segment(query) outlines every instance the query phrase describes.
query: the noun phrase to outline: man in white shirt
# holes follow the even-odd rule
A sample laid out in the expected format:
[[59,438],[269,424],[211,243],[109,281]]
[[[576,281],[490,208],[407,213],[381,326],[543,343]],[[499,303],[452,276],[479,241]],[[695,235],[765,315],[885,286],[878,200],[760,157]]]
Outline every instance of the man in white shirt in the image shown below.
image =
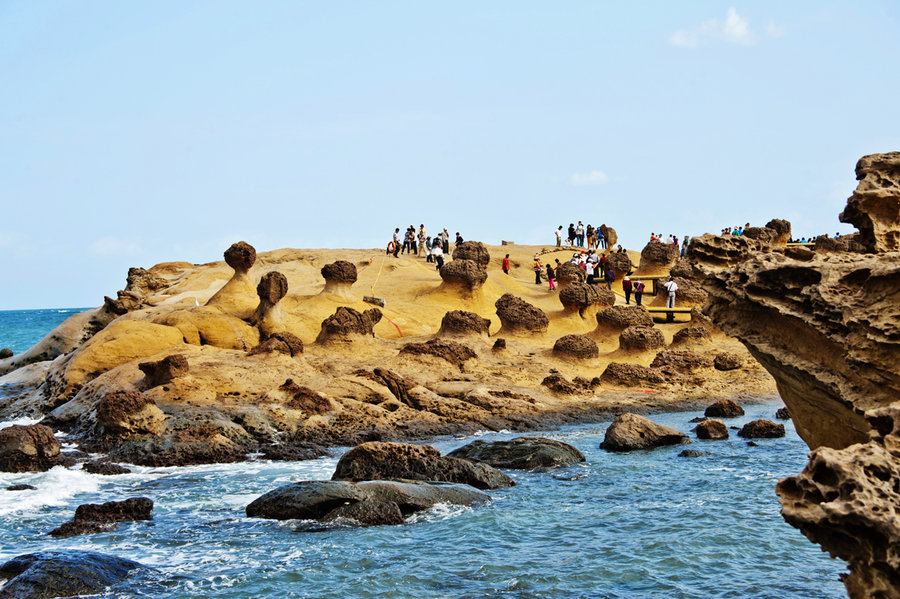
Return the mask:
[[562,231],[563,227],[561,225],[554,231],[556,238],[556,247],[561,247],[562,237]]
[[675,308],[675,299],[678,288],[677,284],[671,276],[668,281],[663,285],[666,289],[668,293],[667,302],[666,308]]
[[397,258],[401,246],[400,233],[399,228],[395,228],[395,231],[393,235],[393,242],[394,246],[393,251],[393,257]]

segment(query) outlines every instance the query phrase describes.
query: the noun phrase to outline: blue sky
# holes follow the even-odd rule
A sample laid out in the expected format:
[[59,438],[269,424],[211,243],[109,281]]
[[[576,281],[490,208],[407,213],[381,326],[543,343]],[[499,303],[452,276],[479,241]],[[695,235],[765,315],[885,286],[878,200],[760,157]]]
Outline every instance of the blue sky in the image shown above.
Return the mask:
[[554,226],[580,220],[615,227],[627,248],[641,249],[651,231],[684,236],[777,217],[792,221],[797,236],[851,231],[836,218],[855,186],[854,163],[864,154],[900,149],[900,123],[894,106],[900,93],[900,3],[892,2],[476,2],[98,2],[0,1],[0,195],[1,309],[91,306],[124,286],[127,268],[177,259],[200,263],[217,260],[229,244],[243,238],[261,251],[287,247],[384,247],[394,227],[423,223],[487,242],[551,243]]

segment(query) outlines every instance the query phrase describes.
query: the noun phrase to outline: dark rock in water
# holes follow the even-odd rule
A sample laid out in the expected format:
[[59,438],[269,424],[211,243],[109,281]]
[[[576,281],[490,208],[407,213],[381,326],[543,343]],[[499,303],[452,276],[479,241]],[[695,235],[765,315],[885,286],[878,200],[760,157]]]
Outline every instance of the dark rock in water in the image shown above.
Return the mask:
[[781,407],[776,412],[776,418],[783,420],[789,420],[791,417],[787,407]]
[[326,521],[332,521],[342,518],[351,519],[364,526],[379,525],[388,525],[403,524],[404,516],[398,505],[393,502],[380,502],[367,500],[341,505],[325,515],[322,519]]
[[785,436],[785,428],[783,424],[778,424],[768,420],[762,419],[758,419],[745,424],[739,432],[738,435],[745,438],[777,438]]
[[91,474],[102,475],[118,475],[131,473],[131,470],[117,464],[101,461],[95,462],[88,462],[82,465],[82,470]]
[[20,491],[31,490],[35,490],[38,488],[31,485],[25,484],[16,484],[18,485],[13,485],[6,487],[6,491]]
[[60,445],[50,428],[43,425],[14,425],[0,430],[0,471],[13,472],[46,471],[58,463],[60,458]]
[[134,561],[100,553],[85,551],[70,550],[63,552],[48,551],[18,556],[0,566],[0,577],[9,580],[0,591],[0,599],[45,599],[97,594],[123,581],[136,570],[150,571],[150,569]]
[[706,416],[702,416],[698,417],[695,417],[688,422],[693,423],[699,423],[703,422],[708,419]]
[[707,456],[712,455],[711,453],[704,451],[692,449],[686,449],[679,453],[677,457],[686,458],[691,458]]
[[59,537],[68,537],[105,531],[111,529],[110,524],[129,521],[148,520],[152,518],[153,501],[148,498],[140,497],[116,502],[109,502],[102,504],[88,504],[80,505],[76,510],[73,520],[65,523],[58,528],[50,532],[50,536]]
[[721,440],[728,439],[729,435],[727,427],[721,420],[715,419],[707,419],[700,423],[695,427],[694,431],[700,439],[707,440]]
[[237,462],[245,459],[245,449],[229,439],[212,427],[193,427],[155,438],[131,438],[117,445],[109,453],[110,460],[155,467]]
[[744,415],[744,411],[740,405],[729,399],[724,399],[716,402],[705,409],[705,416],[719,418],[732,418]]
[[439,451],[430,446],[402,443],[380,442],[366,442],[352,449],[339,460],[332,480],[360,481],[373,480],[398,479],[424,481],[439,481],[466,484],[479,489],[493,489],[514,486],[514,480],[490,465],[471,462],[458,456],[442,457]]
[[464,362],[477,357],[477,355],[472,349],[467,346],[454,341],[439,339],[432,339],[423,343],[410,343],[401,348],[400,353],[408,355],[431,355],[443,359],[461,369]]
[[449,453],[447,457],[454,457],[484,463],[497,468],[532,470],[536,468],[558,467],[586,461],[584,455],[576,448],[566,443],[540,437],[531,437],[525,436],[506,441],[487,442],[483,441],[474,441]]
[[4,349],[0,349],[0,359],[4,359],[12,357],[14,354],[12,350],[8,348],[2,348]]
[[269,445],[261,448],[262,458],[274,461],[297,461],[315,459],[329,455],[328,450],[321,446],[313,443],[297,443],[293,444],[289,444]]
[[600,446],[604,450],[617,452],[641,449],[648,449],[661,446],[680,444],[690,442],[687,435],[669,427],[657,424],[646,417],[631,413],[625,413],[618,416],[607,429],[604,440]]
[[[280,520],[303,519],[321,520],[343,506],[367,501],[379,506],[377,512],[367,512],[363,519],[372,524],[390,524],[394,521],[380,521],[375,517],[375,513],[388,514],[394,513],[392,508],[380,504],[394,503],[404,516],[432,507],[439,503],[445,503],[468,506],[483,505],[491,501],[489,496],[468,486],[449,483],[430,483],[407,481],[366,481],[357,483],[342,481],[305,481],[284,486],[267,493],[253,501],[246,509],[247,516]],[[348,513],[349,507],[337,513],[335,517]]]
[[758,445],[756,442],[750,441],[746,443],[748,447],[758,447]]

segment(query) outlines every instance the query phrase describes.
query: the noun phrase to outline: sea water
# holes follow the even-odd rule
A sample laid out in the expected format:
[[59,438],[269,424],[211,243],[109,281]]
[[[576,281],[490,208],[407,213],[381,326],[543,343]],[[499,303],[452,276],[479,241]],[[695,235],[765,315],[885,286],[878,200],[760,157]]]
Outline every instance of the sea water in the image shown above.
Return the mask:
[[[157,569],[157,573],[125,583],[102,596],[119,597],[487,598],[774,597],[844,597],[844,589],[838,578],[846,564],[831,559],[781,519],[774,487],[778,480],[802,470],[808,450],[788,421],[786,438],[757,440],[755,448],[731,430],[731,439],[617,454],[598,449],[608,422],[541,431],[541,435],[572,444],[586,454],[586,462],[542,472],[509,471],[517,486],[488,492],[494,500],[486,507],[440,506],[409,518],[404,525],[362,528],[335,526],[309,533],[302,522],[281,522],[246,518],[244,507],[264,492],[295,481],[330,479],[342,448],[329,457],[296,463],[263,461],[170,468],[133,467],[133,474],[105,477],[57,467],[45,473],[0,474],[0,562],[28,551],[76,548],[128,557]],[[115,531],[62,539],[49,538],[47,533],[73,516],[76,506],[137,496],[151,497],[155,504],[152,521],[121,524]],[[517,435],[493,432],[469,437],[435,439],[432,444],[444,453],[473,440],[509,439]],[[747,415],[726,422],[735,428],[754,418],[773,418],[778,402],[745,406]],[[655,414],[654,421],[688,432],[698,412]],[[6,486],[23,483],[38,487],[32,491],[4,491]],[[686,447],[709,453],[700,457],[677,457]]]

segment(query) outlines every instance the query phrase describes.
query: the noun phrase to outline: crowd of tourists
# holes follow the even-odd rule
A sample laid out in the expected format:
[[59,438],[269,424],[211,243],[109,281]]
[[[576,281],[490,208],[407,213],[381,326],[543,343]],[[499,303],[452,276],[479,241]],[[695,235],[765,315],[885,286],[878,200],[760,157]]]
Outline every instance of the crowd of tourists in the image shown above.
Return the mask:
[[[405,253],[418,256],[424,255],[427,263],[434,263],[439,271],[444,262],[444,255],[450,254],[450,235],[446,227],[438,235],[431,237],[426,232],[424,224],[420,224],[418,230],[411,224],[404,233],[400,233],[400,228],[395,228],[391,241],[388,246],[388,252],[396,258]],[[464,241],[460,233],[456,231],[454,244],[459,245]]]
[[585,226],[582,221],[578,221],[577,225],[573,223],[569,224],[567,231],[563,232],[563,226],[560,224],[554,232],[556,240],[556,247],[578,247],[590,249],[608,249],[608,241],[604,235],[605,228],[602,224],[599,228],[589,224]]

